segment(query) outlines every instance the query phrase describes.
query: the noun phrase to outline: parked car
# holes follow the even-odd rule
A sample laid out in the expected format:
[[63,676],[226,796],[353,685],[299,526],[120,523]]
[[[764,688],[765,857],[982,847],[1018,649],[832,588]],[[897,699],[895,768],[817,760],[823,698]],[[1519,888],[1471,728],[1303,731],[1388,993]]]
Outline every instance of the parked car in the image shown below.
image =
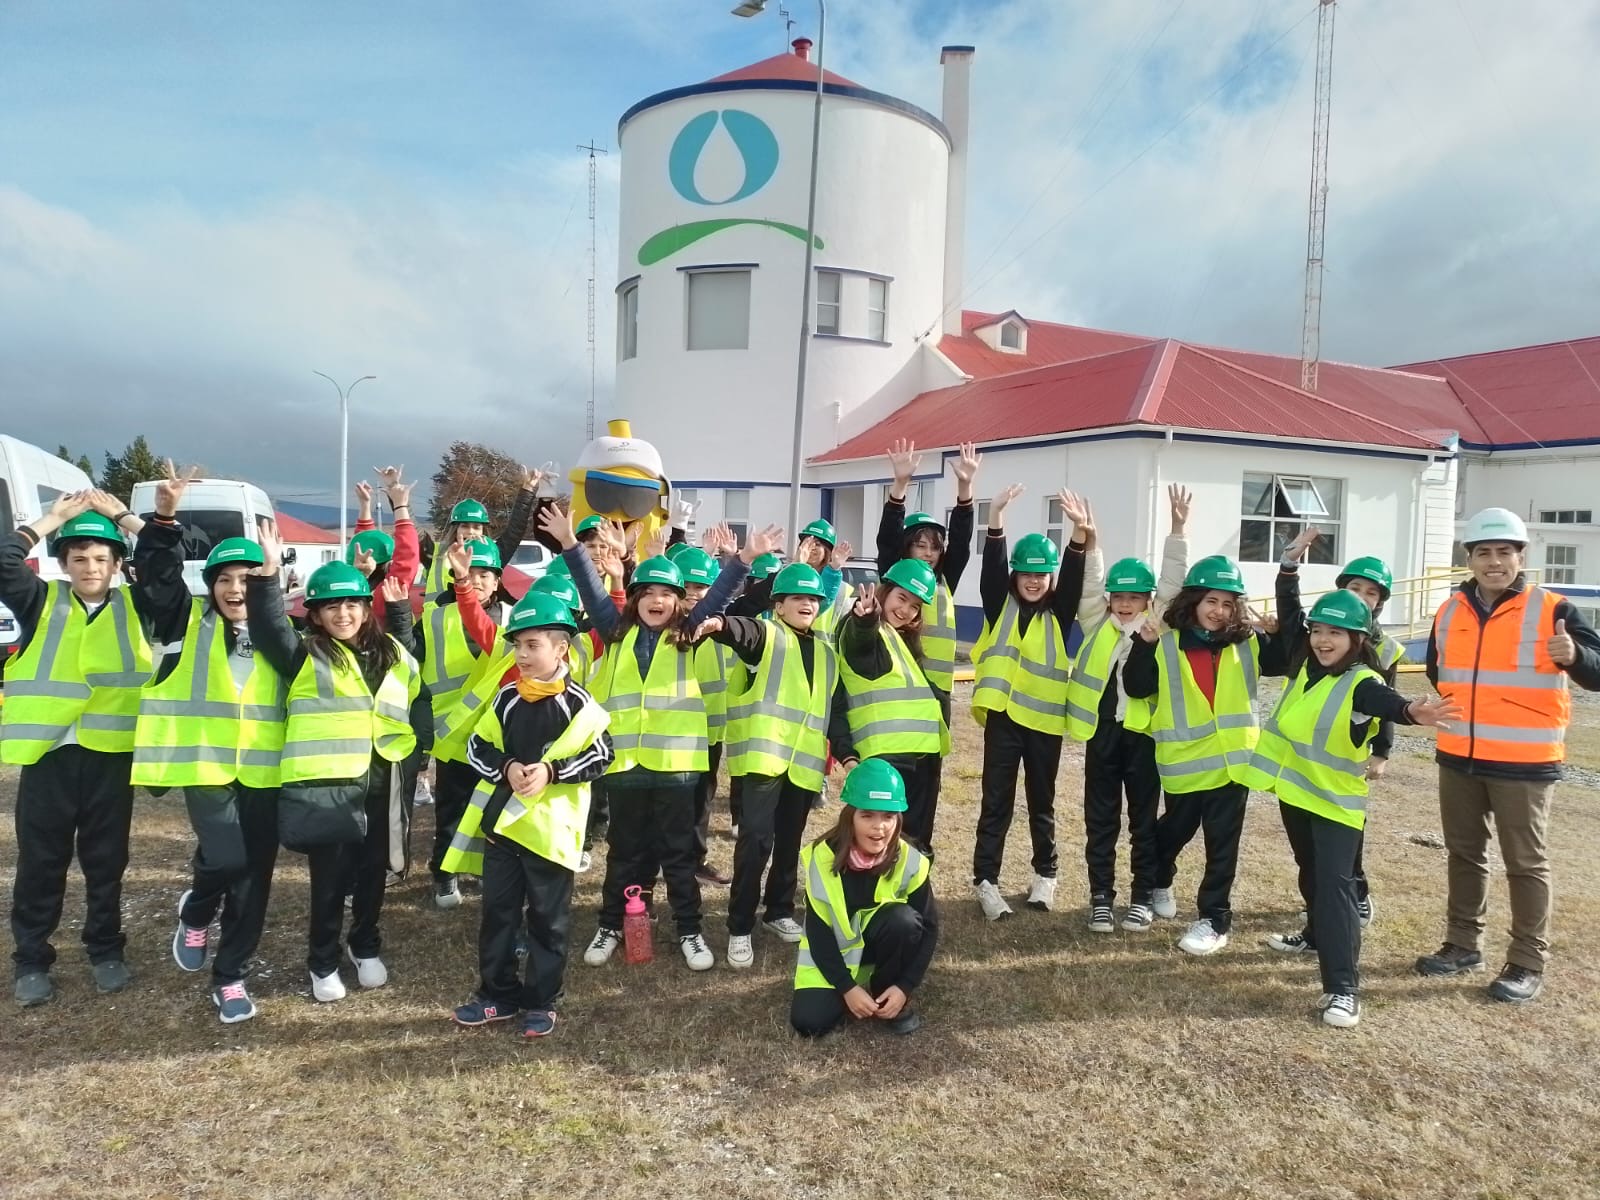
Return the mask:
[[[77,466],[26,442],[0,433],[0,529],[8,533],[22,524],[29,524],[44,515],[61,495],[90,488],[94,484]],[[54,555],[54,536],[30,552],[29,560],[41,578],[48,580],[66,578]],[[21,633],[18,620],[4,605],[0,605],[0,660],[14,651],[20,641]]]
[[879,575],[875,561],[862,558],[850,558],[841,569],[843,581],[858,591],[864,586],[875,586],[879,581]]
[[[247,537],[257,541],[262,523],[276,518],[272,501],[260,487],[244,481],[201,478],[189,484],[179,504],[177,515],[186,529],[184,578],[191,595],[203,595],[205,591],[202,575],[206,558],[215,545],[229,537]],[[148,521],[154,514],[156,481],[135,483],[130,500],[130,508]],[[282,579],[287,587],[287,569],[296,562],[296,550],[285,548]]]

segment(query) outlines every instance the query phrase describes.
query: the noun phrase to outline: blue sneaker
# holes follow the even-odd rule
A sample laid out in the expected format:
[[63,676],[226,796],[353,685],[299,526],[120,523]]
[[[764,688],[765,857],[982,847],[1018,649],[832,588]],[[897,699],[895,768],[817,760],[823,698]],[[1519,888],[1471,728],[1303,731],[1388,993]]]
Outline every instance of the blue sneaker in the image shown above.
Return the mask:
[[497,1022],[509,1020],[516,1015],[516,1009],[480,999],[476,997],[455,1009],[451,1019],[457,1024],[464,1027],[477,1027]]
[[172,954],[177,965],[186,972],[198,972],[204,968],[209,948],[209,927],[195,927],[185,924],[181,917],[191,892],[186,890],[180,898],[178,906],[179,917],[172,941]]
[[257,1010],[242,981],[237,981],[212,988],[212,1000],[218,1011],[221,1022],[226,1024],[239,1023],[249,1020],[257,1014]]
[[556,1025],[556,1012],[547,1010],[532,1010],[523,1014],[522,1035],[526,1040],[546,1036],[553,1032]]

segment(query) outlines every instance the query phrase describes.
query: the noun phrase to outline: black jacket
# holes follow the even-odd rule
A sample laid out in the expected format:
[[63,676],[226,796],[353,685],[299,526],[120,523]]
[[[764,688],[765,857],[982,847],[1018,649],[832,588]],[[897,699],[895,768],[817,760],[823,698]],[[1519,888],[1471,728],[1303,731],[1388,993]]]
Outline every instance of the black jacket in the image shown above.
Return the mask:
[[[957,503],[950,514],[945,550],[938,565],[933,568],[936,576],[943,581],[952,593],[956,590],[970,560],[974,530],[974,504],[970,501]],[[906,512],[904,501],[891,498],[885,500],[877,540],[877,565],[880,576],[903,557],[906,537],[904,527]]]

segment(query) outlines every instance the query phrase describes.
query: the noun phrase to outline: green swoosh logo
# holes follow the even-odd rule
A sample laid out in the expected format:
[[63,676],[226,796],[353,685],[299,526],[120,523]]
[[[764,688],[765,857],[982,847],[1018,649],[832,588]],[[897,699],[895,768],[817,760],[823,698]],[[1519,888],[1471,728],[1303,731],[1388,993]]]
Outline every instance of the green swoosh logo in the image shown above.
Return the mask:
[[[805,230],[790,224],[766,219],[748,219],[722,218],[692,222],[664,229],[646,240],[639,249],[637,257],[640,266],[649,266],[664,260],[700,240],[728,228],[745,225],[765,226],[787,234],[803,242],[807,239]],[[814,249],[824,249],[824,244],[821,238],[813,236]]]

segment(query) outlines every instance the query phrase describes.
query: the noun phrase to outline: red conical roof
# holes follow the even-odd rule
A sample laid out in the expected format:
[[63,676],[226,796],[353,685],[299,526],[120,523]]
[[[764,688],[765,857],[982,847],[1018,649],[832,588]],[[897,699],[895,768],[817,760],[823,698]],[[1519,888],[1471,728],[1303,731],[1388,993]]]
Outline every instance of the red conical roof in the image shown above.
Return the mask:
[[[808,58],[813,43],[808,38],[797,38],[793,44],[793,52],[780,54],[750,65],[715,77],[707,82],[714,83],[745,81],[801,81],[814,84],[817,78],[817,65]],[[861,86],[831,71],[823,71],[824,81],[830,85],[855,88]]]

